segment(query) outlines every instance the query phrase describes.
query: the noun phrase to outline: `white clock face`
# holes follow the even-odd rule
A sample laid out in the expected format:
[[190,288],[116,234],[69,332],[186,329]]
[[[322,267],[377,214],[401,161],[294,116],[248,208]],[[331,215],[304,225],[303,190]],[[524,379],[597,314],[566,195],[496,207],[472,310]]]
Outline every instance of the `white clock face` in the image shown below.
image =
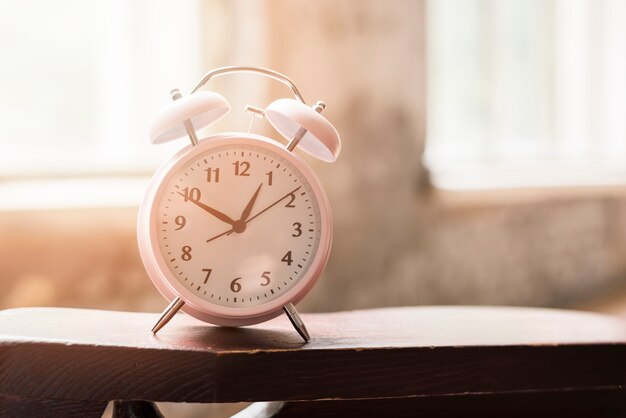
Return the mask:
[[287,159],[265,146],[233,143],[206,150],[190,160],[172,176],[160,195],[155,218],[158,240],[163,257],[172,276],[191,292],[208,302],[227,307],[250,307],[269,302],[286,293],[305,275],[315,257],[320,242],[321,226],[319,202],[304,175]]

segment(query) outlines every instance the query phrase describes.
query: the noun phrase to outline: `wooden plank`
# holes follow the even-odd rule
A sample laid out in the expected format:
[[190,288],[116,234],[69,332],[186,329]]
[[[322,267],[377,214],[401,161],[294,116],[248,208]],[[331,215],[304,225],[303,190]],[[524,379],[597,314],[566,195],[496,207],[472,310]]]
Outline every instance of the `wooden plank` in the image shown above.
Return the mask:
[[592,417],[597,418],[609,418],[626,416],[626,390],[611,390],[607,391],[572,391],[466,395],[398,398],[367,400],[340,400],[256,403],[232,418],[291,418],[318,418],[344,416],[348,417],[355,416],[361,418],[377,418],[383,416],[398,418],[422,416],[432,418],[452,418],[474,416],[485,418],[525,418],[535,416],[550,416],[564,418]]
[[28,399],[11,396],[0,395],[0,417],[7,418],[39,418],[43,417],[50,418],[97,418],[101,417],[107,406],[107,401],[82,401],[68,400],[46,399]]
[[0,313],[0,393],[14,396],[84,400],[138,399],[156,401],[189,402],[236,402],[245,401],[383,398],[429,395],[533,391],[609,389],[626,385],[626,325],[621,321],[610,317],[586,313],[540,309],[445,307],[420,307],[303,315],[313,338],[310,344],[303,344],[285,317],[257,326],[237,329],[208,326],[181,314],[156,337],[148,331],[158,315],[150,314],[69,309],[35,308],[8,310]]

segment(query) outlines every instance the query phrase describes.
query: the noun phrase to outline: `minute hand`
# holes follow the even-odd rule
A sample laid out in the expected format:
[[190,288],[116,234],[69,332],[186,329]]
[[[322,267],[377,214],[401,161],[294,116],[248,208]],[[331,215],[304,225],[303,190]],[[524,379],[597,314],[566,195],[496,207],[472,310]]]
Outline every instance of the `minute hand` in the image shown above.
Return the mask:
[[247,223],[251,221],[263,213],[276,205],[285,199],[289,196],[293,194],[301,188],[303,186],[300,186],[295,189],[291,191],[276,201],[259,212],[245,221]]

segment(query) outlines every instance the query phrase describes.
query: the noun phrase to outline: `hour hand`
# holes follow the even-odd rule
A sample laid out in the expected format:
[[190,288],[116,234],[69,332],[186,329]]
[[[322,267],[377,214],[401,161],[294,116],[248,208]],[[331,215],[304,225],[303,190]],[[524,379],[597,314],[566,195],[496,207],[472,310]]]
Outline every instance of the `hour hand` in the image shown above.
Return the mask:
[[246,221],[249,216],[259,193],[263,184],[262,182],[258,187],[254,194],[244,209],[240,218],[240,221]]
[[[189,197],[186,200],[190,201],[199,207],[208,212],[220,220],[231,225],[235,225],[235,221],[227,215],[215,209],[204,204],[198,200],[193,199]],[[186,196],[184,193],[178,192],[180,194],[185,197]]]

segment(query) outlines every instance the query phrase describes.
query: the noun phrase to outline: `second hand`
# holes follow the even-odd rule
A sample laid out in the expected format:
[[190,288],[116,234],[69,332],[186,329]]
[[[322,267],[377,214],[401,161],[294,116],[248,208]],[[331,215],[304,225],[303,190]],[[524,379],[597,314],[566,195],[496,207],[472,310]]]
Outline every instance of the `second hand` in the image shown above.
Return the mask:
[[[289,196],[292,195],[303,186],[299,186],[288,193],[273,203],[245,221],[246,224],[254,219],[263,213],[276,205]],[[234,231],[232,228],[218,235],[206,240],[207,243],[225,235],[229,235]]]

